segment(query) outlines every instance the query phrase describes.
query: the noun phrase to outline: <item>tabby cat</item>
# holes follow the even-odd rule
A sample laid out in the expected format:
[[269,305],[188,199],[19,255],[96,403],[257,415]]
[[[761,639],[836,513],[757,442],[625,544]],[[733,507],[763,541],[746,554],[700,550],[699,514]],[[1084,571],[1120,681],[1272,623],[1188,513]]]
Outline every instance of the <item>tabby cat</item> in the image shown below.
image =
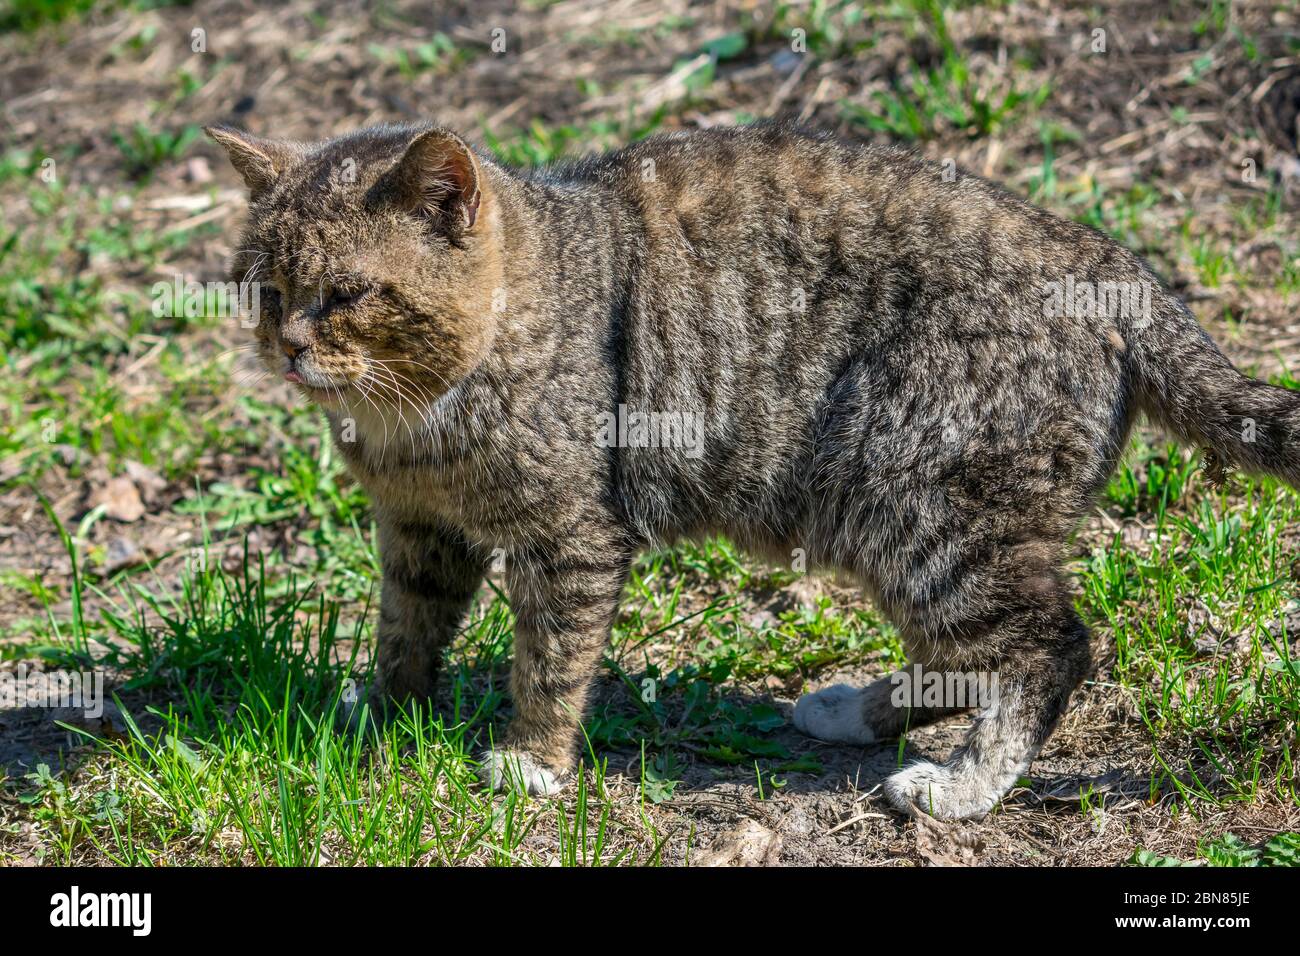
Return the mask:
[[[384,700],[429,697],[444,653],[492,561],[500,561],[516,618],[510,726],[483,764],[488,783],[554,793],[572,769],[584,706],[636,553],[680,538],[721,534],[764,556],[848,573],[898,626],[912,660],[929,670],[995,673],[998,690],[947,762],[915,762],[886,779],[883,792],[898,809],[955,819],[986,813],[1028,768],[1090,667],[1089,638],[1060,572],[1071,533],[1115,468],[1139,410],[1228,464],[1300,484],[1300,394],[1243,377],[1140,258],[1095,231],[1038,209],[986,181],[895,151],[774,124],[660,135],[608,154],[538,170],[510,169],[436,125],[380,126],[312,145],[266,140],[227,128],[210,129],[250,189],[250,216],[232,268],[262,290],[256,340],[262,362],[325,411],[339,452],[374,504],[383,570],[375,692]],[[792,717],[803,733],[862,746],[955,712],[958,705],[899,703],[889,676],[860,689],[837,685],[802,697]]]

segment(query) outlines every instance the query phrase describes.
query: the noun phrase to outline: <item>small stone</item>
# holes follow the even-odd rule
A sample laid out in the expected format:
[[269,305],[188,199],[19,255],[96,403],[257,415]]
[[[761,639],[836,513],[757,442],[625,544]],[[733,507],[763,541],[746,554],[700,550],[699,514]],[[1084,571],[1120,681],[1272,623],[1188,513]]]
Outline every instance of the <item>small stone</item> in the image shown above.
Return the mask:
[[115,537],[109,541],[106,551],[103,570],[106,575],[110,575],[125,568],[142,564],[145,556],[134,542],[124,537]]
[[145,514],[145,508],[136,485],[129,477],[119,476],[111,479],[93,495],[90,501],[91,508],[103,505],[107,516],[115,520],[127,523],[139,520]]
[[128,460],[125,464],[125,470],[127,475],[136,485],[146,503],[152,504],[167,487],[167,481],[156,471],[136,461]]

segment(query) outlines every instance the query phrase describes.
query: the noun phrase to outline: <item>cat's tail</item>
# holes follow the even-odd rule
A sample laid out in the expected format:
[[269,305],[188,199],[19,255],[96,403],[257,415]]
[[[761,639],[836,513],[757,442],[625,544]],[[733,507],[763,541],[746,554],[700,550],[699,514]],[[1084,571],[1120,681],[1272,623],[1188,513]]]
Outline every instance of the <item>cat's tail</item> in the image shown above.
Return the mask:
[[1238,467],[1248,472],[1274,475],[1300,491],[1300,393],[1247,377],[1237,370],[1181,302],[1162,290],[1152,296],[1150,317],[1131,322],[1127,338],[1135,372],[1138,403],[1147,414],[1181,439],[1207,449],[1207,470],[1213,478],[1222,478],[1225,468]]

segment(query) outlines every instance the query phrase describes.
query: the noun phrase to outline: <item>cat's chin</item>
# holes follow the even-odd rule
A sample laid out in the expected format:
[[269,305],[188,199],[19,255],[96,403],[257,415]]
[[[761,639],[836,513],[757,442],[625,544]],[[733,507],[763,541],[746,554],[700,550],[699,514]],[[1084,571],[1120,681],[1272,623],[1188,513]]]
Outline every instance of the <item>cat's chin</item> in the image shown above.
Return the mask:
[[300,381],[297,385],[297,390],[308,402],[325,408],[336,409],[344,407],[347,394],[351,386],[346,384],[324,387],[314,386]]

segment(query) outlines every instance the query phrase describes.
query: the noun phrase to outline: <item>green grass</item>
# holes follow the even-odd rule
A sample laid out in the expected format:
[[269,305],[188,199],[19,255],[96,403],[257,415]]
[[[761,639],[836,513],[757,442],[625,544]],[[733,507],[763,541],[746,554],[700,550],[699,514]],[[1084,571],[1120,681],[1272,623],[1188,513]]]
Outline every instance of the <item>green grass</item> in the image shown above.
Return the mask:
[[1141,848],[1136,850],[1130,862],[1134,865],[1150,867],[1214,866],[1219,867],[1300,866],[1300,832],[1283,832],[1270,837],[1258,846],[1252,846],[1233,834],[1227,833],[1216,839],[1201,842],[1195,860],[1186,860],[1156,854]]
[[161,166],[178,160],[199,137],[200,133],[198,126],[189,124],[174,130],[154,129],[143,123],[136,123],[128,129],[112,131],[111,138],[122,155],[128,173],[132,178],[141,179],[149,177]]
[[[1121,514],[1141,515],[1149,526],[1150,550],[1131,548],[1117,532],[1108,547],[1099,546],[1079,569],[1084,615],[1113,634],[1118,654],[1113,678],[1132,693],[1153,740],[1153,753],[1171,786],[1187,799],[1250,800],[1267,791],[1296,802],[1296,729],[1300,724],[1300,663],[1292,655],[1283,622],[1296,601],[1295,556],[1284,543],[1283,533],[1300,521],[1300,498],[1269,480],[1240,479],[1235,502],[1208,492],[1194,475],[1192,456],[1172,448],[1142,450],[1112,480],[1106,496]],[[1191,751],[1190,762],[1172,756]]]
[[[146,865],[186,862],[316,865],[326,863],[379,865],[550,862],[573,864],[654,862],[660,839],[648,823],[616,821],[599,761],[565,805],[540,803],[515,795],[492,797],[476,784],[476,755],[494,739],[488,723],[502,696],[492,682],[508,639],[509,619],[498,606],[469,624],[462,639],[452,709],[439,715],[417,707],[382,725],[362,717],[363,730],[350,729],[339,712],[370,675],[356,665],[357,643],[343,641],[338,607],[301,582],[272,596],[263,564],[246,554],[237,572],[225,573],[215,561],[187,570],[176,593],[163,587],[119,589],[98,622],[78,621],[61,631],[46,657],[67,666],[84,665],[91,648],[99,665],[131,676],[119,689],[124,697],[150,690],[167,702],[133,709],[120,700],[127,732],[96,741],[101,760],[73,786],[45,767],[24,780],[21,798],[47,837],[52,862],[70,862],[89,850],[115,865]],[[488,670],[489,689],[481,695],[468,675],[471,668]]]
[[641,121],[605,119],[592,121],[583,125],[562,124],[549,126],[536,119],[526,129],[500,133],[484,128],[482,134],[485,143],[498,159],[508,164],[523,167],[543,166],[585,152],[594,152],[636,141],[651,135],[658,130],[667,111],[663,107]]
[[0,5],[0,30],[14,30],[24,32],[31,32],[45,26],[59,23],[83,15],[95,6],[95,0],[5,0]]
[[153,8],[169,6],[187,6],[192,0],[31,0],[30,0],[0,0],[0,31],[34,32],[40,29],[76,20],[97,8],[103,13],[109,10],[122,9],[147,10]]
[[[215,229],[158,231],[141,227],[124,211],[136,200],[133,193],[98,196],[66,189],[58,177],[50,184],[31,179],[25,196],[41,227],[0,226],[0,369],[0,456],[20,458],[26,479],[35,479],[72,449],[89,455],[108,454],[117,462],[132,458],[170,475],[191,474],[194,461],[203,453],[226,448],[239,436],[226,424],[193,411],[211,404],[211,379],[230,364],[221,355],[198,355],[178,334],[212,325],[213,319],[152,315],[148,290],[169,258]],[[138,391],[117,372],[149,355],[150,365],[169,384],[168,402]],[[40,168],[38,156],[8,157],[16,170]],[[110,272],[125,279],[110,283]]]
[[373,43],[367,47],[369,53],[382,63],[395,69],[407,81],[414,80],[423,73],[444,73],[459,68],[471,58],[471,51],[457,45],[446,33],[437,32],[431,38],[408,47],[394,47]]
[[806,4],[796,4],[782,0],[774,5],[766,33],[769,38],[782,40],[792,45],[799,40],[807,52],[826,60],[849,55],[869,48],[872,43],[865,30],[866,12],[862,4],[853,0],[814,0]]
[[[337,719],[343,697],[370,679],[355,657],[359,643],[344,639],[339,605],[294,575],[275,583],[265,560],[246,554],[237,571],[228,574],[205,548],[203,562],[187,564],[178,591],[148,572],[108,589],[74,577],[74,619],[61,625],[52,617],[43,656],[54,666],[84,667],[92,660],[123,678],[121,696],[150,691],[166,703],[127,715],[128,733],[101,740],[98,767],[74,786],[45,770],[24,782],[23,795],[63,863],[90,845],[107,860],[134,865],[163,862],[182,852],[213,863],[246,859],[292,866],[330,861],[396,864],[540,861],[523,846],[531,832],[544,827],[549,854],[558,843],[560,862],[652,862],[662,838],[640,814],[616,822],[605,788],[605,760],[612,749],[639,754],[641,800],[654,805],[672,797],[684,758],[753,769],[757,790],[772,791],[790,772],[821,772],[816,759],[796,757],[769,737],[786,720],[769,702],[727,694],[737,671],[816,669],[828,659],[887,644],[874,617],[839,616],[828,605],[788,616],[789,634],[778,639],[744,632],[724,601],[687,615],[654,587],[661,577],[722,573],[753,580],[728,544],[718,542],[647,556],[638,565],[606,667],[623,686],[586,721],[588,778],[563,807],[536,805],[514,795],[493,799],[474,784],[475,757],[499,732],[492,722],[503,695],[512,624],[507,603],[499,598],[468,624],[454,651],[451,713],[412,712],[358,737]],[[638,656],[638,646],[669,632],[692,633],[702,662],[666,669]],[[363,600],[349,636],[366,641],[371,614]],[[78,572],[84,563],[76,534],[64,539]],[[96,620],[79,612],[84,600],[105,606]],[[616,828],[618,849],[602,850]],[[101,777],[115,781],[111,793],[98,787]]]
[[946,26],[944,5],[935,0],[916,0],[917,11],[928,25],[940,52],[939,64],[925,67],[912,63],[906,75],[888,90],[874,92],[871,106],[846,101],[842,106],[848,119],[869,129],[906,141],[930,140],[950,130],[976,137],[991,135],[1020,113],[1041,106],[1050,94],[1050,85],[1045,83],[1035,87],[1024,87],[1004,84],[996,88],[985,88],[971,70],[965,55],[953,41]]

